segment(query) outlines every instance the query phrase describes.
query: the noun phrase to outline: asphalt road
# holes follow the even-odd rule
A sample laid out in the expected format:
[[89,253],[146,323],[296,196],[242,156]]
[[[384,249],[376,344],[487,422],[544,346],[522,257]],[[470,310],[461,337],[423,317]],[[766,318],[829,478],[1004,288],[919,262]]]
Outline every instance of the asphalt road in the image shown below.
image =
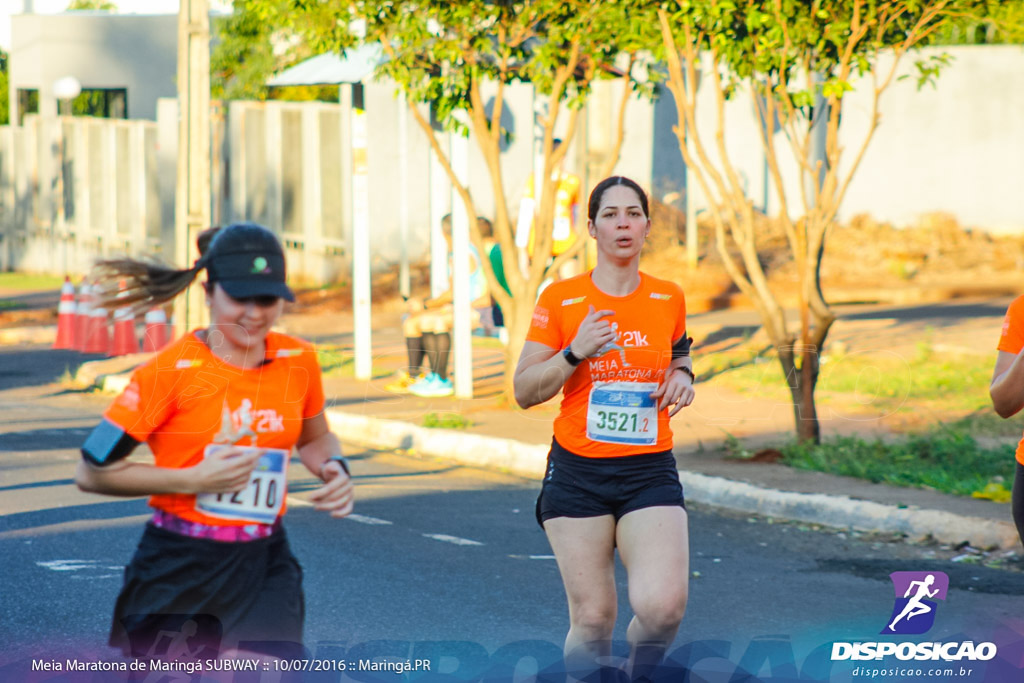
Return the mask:
[[[559,654],[567,623],[563,590],[545,538],[532,517],[537,483],[396,453],[368,452],[349,447],[358,488],[356,516],[334,521],[302,504],[303,495],[317,483],[297,462],[291,469],[287,531],[304,569],[307,600],[306,645],[313,660],[352,661],[385,657],[398,661],[430,660],[436,680],[532,680],[531,671],[548,670],[556,681]],[[930,549],[750,517],[737,517],[691,506],[691,598],[686,618],[673,648],[673,662],[690,662],[694,681],[729,681],[739,666],[765,680],[794,680],[799,672],[811,680],[850,681],[857,662],[828,662],[832,642],[878,641],[895,603],[891,571],[943,572],[949,576],[949,594],[937,606],[935,624],[926,635],[901,637],[911,641],[993,641],[1000,653],[992,662],[956,663],[974,671],[969,677],[932,677],[927,680],[1017,681],[1024,663],[1024,574],[938,560]],[[90,678],[48,678],[41,672],[29,674],[33,660],[116,659],[103,645],[123,566],[132,553],[149,510],[142,499],[121,500],[83,494],[71,482],[78,447],[109,399],[65,390],[53,383],[78,354],[0,348],[0,549],[4,579],[0,597],[0,680],[122,680],[109,673]],[[406,674],[348,671],[343,680],[433,680],[421,671]],[[619,568],[620,618],[615,637],[622,640],[629,614],[625,573]],[[342,673],[321,673],[306,680],[340,680]],[[913,675],[884,680],[919,680]],[[682,680],[678,671],[665,680]]]

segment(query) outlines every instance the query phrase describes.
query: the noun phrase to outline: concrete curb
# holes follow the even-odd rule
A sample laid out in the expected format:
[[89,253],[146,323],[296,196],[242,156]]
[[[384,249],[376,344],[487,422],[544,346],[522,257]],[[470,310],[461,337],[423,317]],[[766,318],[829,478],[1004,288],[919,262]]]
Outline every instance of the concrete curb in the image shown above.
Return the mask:
[[333,431],[347,441],[374,448],[403,449],[414,455],[448,459],[467,465],[498,470],[539,481],[544,475],[548,450],[546,445],[528,444],[510,439],[492,437],[450,430],[421,427],[403,421],[375,418],[329,409],[326,416]]
[[[915,541],[931,537],[942,543],[957,544],[965,542],[976,548],[1017,548],[1019,543],[1015,526],[1011,523],[959,515],[938,510],[900,507],[840,496],[779,491],[732,480],[680,470],[679,475],[688,500],[737,512],[752,513],[788,520],[818,524],[841,529],[904,534]],[[514,440],[449,430],[426,428],[398,420],[376,418],[329,408],[325,414],[333,431],[349,442],[376,449],[402,449],[412,456],[444,459],[470,466],[496,470],[535,480],[542,479],[546,470],[547,445],[528,444]],[[110,374],[97,377],[96,384],[103,392],[120,393],[128,385],[130,374]]]
[[[687,500],[739,512],[755,513],[777,518],[873,532],[902,533],[915,540],[931,537],[943,543],[957,544],[965,542],[976,548],[1015,548],[1018,543],[1016,528],[1011,523],[964,516],[937,510],[905,508],[839,496],[778,491],[728,479],[684,471],[679,472]],[[405,449],[415,456],[437,457],[473,466],[494,469],[537,480],[544,476],[548,449],[546,445],[527,444],[513,440],[421,427],[402,422],[357,415],[337,410],[327,410],[327,417],[333,431],[349,441],[372,448]]]
[[910,507],[905,508],[841,496],[788,492],[762,488],[742,482],[681,471],[680,476],[688,500],[733,510],[835,527],[874,532],[902,533],[914,540],[921,540],[930,536],[941,543],[956,544],[965,542],[976,548],[1015,548],[1019,543],[1015,526],[1011,523],[959,515],[948,512]]

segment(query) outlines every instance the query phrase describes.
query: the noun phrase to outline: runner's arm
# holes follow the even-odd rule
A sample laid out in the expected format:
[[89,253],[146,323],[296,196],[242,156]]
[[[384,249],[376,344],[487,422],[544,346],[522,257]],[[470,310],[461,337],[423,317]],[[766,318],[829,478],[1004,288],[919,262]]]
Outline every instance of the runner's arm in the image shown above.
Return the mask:
[[990,396],[996,413],[1004,418],[1008,418],[1019,412],[1024,406],[1024,354],[1014,354],[1004,351],[999,351],[990,388]]
[[316,509],[329,512],[333,517],[344,517],[352,511],[354,499],[354,489],[338,438],[331,432],[324,413],[322,412],[314,416],[304,419],[302,432],[297,445],[301,461],[311,472],[326,483],[311,493],[310,498]]
[[576,368],[569,363],[559,350],[537,342],[527,341],[524,345],[513,379],[515,398],[518,405],[524,409],[547,401],[557,394]]
[[87,492],[126,497],[172,493],[220,493],[240,491],[247,485],[251,471],[262,453],[261,449],[254,449],[247,453],[238,447],[224,449],[189,468],[167,468],[154,465],[123,460],[101,467],[81,459],[76,470],[75,481],[80,489]]

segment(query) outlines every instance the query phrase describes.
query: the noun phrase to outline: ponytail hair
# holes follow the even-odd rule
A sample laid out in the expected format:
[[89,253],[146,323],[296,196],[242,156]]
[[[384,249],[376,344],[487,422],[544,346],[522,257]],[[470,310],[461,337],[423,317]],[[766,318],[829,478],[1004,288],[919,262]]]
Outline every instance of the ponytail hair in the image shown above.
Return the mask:
[[175,269],[154,259],[119,258],[97,261],[89,276],[98,305],[104,307],[130,307],[136,313],[169,302],[188,287],[207,263],[210,243],[220,228],[214,227],[202,231],[197,237],[197,244],[200,256],[192,267],[187,269]]

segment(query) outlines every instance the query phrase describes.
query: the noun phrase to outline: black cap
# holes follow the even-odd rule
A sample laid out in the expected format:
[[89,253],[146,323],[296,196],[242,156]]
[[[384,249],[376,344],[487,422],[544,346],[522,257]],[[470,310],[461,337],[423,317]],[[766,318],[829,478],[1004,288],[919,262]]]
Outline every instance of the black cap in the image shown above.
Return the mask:
[[226,293],[236,299],[263,296],[275,296],[291,301],[295,300],[294,294],[286,284],[285,258],[281,245],[277,238],[269,229],[255,223],[235,223],[222,228],[215,234],[204,257],[211,284],[219,283]]

